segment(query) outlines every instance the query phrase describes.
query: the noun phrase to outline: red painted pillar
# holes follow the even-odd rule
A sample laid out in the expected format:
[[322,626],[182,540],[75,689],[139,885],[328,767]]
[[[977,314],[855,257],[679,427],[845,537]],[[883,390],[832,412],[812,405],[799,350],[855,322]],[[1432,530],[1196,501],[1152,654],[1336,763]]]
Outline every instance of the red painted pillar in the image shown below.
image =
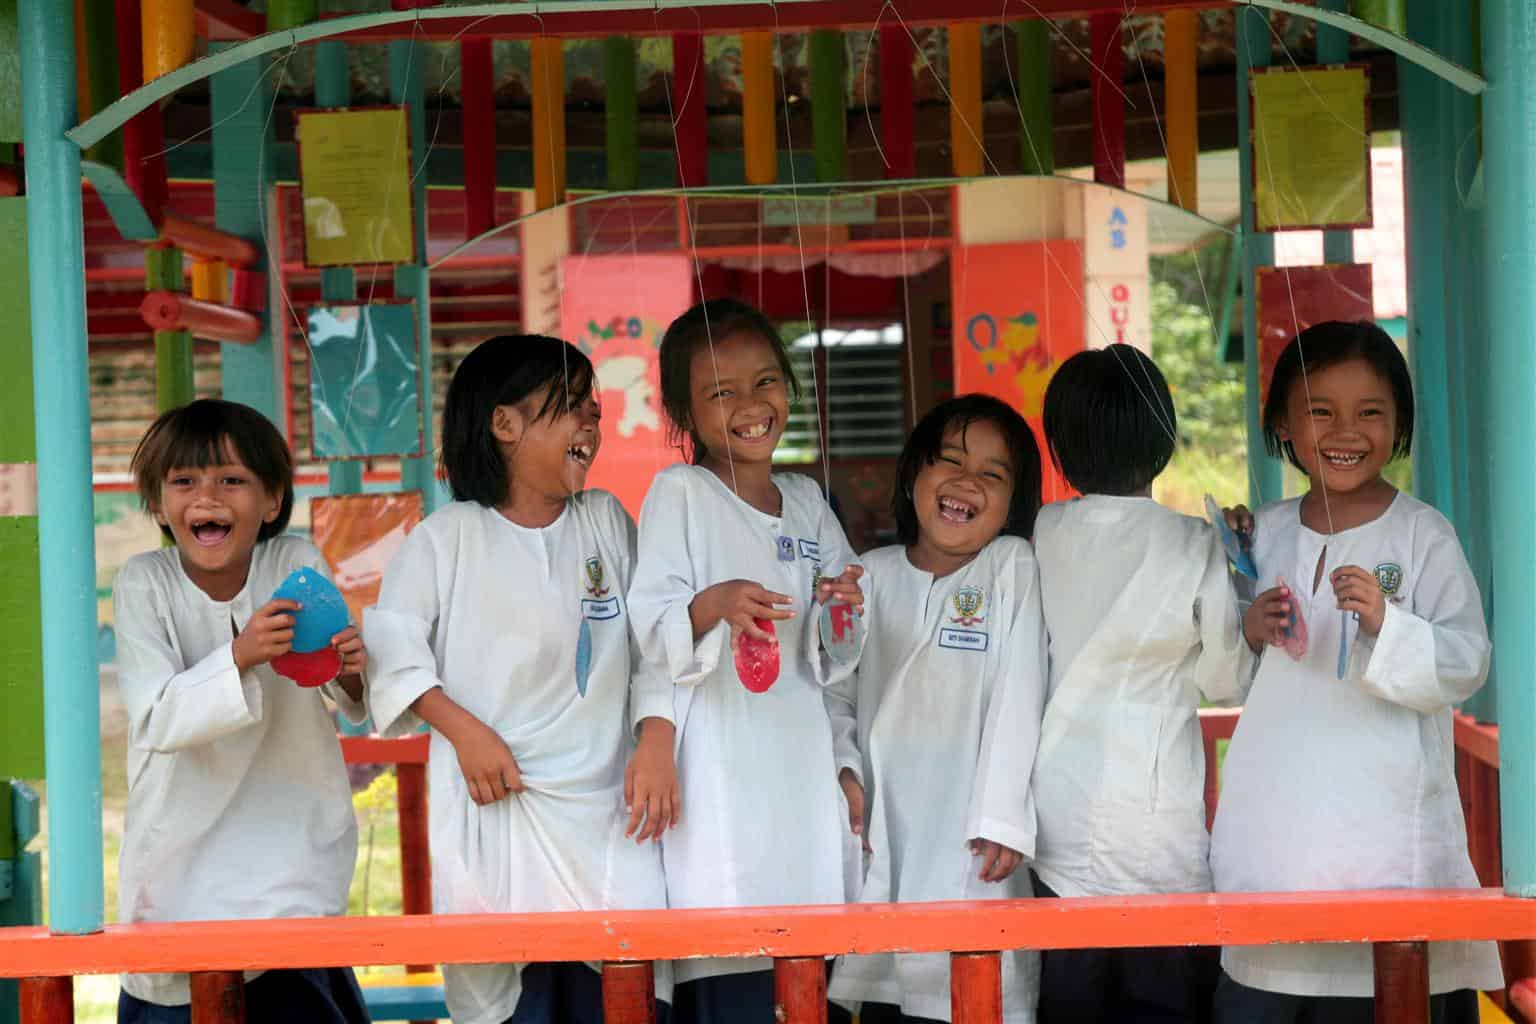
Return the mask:
[[906,26],[883,24],[879,31],[880,144],[886,163],[885,177],[889,179],[907,179],[915,177],[915,138],[912,64],[915,53]]
[[72,1024],[74,1016],[72,977],[57,977],[25,978],[19,980],[20,1024]]
[[492,42],[489,38],[466,39],[461,45],[464,178],[466,218],[466,240],[477,237],[495,226],[496,173],[496,121]]
[[[403,763],[396,766],[399,834],[402,853],[402,911],[406,914],[431,914],[431,872],[429,856],[426,766],[420,763]],[[410,965],[408,971],[425,974],[433,969],[430,965]]]
[[244,985],[243,973],[238,971],[195,972],[190,975],[191,1013],[192,1024],[244,1024],[245,1016]]
[[1122,84],[1124,79],[1124,53],[1121,41],[1121,13],[1106,13],[1092,16],[1090,20],[1090,49],[1093,65],[1090,75],[1091,83],[1094,181],[1122,188],[1125,184],[1125,102]]
[[1002,1019],[1001,970],[1000,955],[994,952],[976,953],[951,953],[952,1023],[957,1024],[994,1024]]
[[605,1024],[652,1024],[655,1020],[654,971],[651,962],[609,962],[604,964],[602,975],[603,1013]]
[[1428,945],[1423,942],[1383,942],[1374,944],[1374,976],[1375,988],[1374,1011],[1377,1024],[1429,1024],[1429,984]]
[[[144,207],[152,223],[158,228],[161,224],[167,193],[163,125],[158,105],[153,105],[128,121],[122,130],[123,138],[125,179]],[[115,0],[119,79],[120,91],[124,96],[142,86],[143,64],[140,0]]]
[[673,34],[672,114],[677,155],[677,183],[679,187],[697,187],[707,183],[707,113],[705,103],[705,82],[702,35],[696,31]]
[[792,957],[775,959],[776,1021],[780,1024],[827,1024],[826,974],[826,961],[821,957]]

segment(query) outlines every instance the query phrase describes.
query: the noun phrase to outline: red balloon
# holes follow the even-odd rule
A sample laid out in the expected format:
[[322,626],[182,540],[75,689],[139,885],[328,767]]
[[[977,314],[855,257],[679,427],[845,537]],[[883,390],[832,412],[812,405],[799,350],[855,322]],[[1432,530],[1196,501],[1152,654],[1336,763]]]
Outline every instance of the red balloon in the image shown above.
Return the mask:
[[738,640],[735,655],[735,663],[738,675],[744,687],[750,692],[761,693],[772,687],[777,680],[780,669],[779,647],[772,620],[754,619],[755,624],[772,638],[766,642],[742,633]]
[[328,646],[315,651],[304,653],[291,651],[273,659],[271,663],[276,673],[292,680],[302,687],[318,687],[334,679],[341,673],[341,655],[333,648]]

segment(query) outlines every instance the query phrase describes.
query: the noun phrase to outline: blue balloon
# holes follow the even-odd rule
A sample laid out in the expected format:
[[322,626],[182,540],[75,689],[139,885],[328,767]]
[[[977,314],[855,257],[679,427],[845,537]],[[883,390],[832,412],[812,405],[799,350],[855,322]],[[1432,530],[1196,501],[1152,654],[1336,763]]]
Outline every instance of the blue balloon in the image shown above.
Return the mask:
[[332,637],[346,629],[349,624],[349,611],[339,590],[317,569],[305,567],[292,572],[272,595],[272,600],[290,600],[301,604],[301,610],[294,615],[294,636],[292,648],[297,653],[310,653],[329,646]]

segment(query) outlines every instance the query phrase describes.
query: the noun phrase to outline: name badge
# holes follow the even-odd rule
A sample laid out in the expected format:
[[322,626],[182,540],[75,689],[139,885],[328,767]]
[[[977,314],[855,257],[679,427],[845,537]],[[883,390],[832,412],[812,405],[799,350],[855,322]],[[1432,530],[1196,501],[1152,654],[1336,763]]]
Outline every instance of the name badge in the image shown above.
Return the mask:
[[816,540],[800,539],[798,542],[800,555],[803,558],[814,561],[819,560],[819,544]]
[[583,617],[589,620],[600,621],[614,619],[620,615],[619,599],[615,596],[604,600],[582,599]]
[[967,651],[984,652],[988,649],[989,635],[985,632],[975,630],[948,628],[941,628],[938,643],[940,647]]

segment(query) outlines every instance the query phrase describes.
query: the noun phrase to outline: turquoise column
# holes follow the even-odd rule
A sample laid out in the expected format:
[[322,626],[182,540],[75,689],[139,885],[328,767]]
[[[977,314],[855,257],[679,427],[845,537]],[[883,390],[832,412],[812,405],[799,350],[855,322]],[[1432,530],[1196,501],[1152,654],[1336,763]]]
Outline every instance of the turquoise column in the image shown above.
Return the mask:
[[1237,96],[1242,240],[1242,274],[1248,464],[1251,507],[1281,498],[1283,482],[1281,463],[1266,454],[1261,422],[1259,367],[1256,305],[1256,272],[1259,267],[1272,265],[1274,256],[1273,236],[1254,231],[1254,176],[1252,162],[1249,69],[1268,66],[1271,58],[1271,38],[1265,12],[1251,7],[1237,7],[1234,12],[1237,29]]
[[[268,121],[272,87],[265,75],[266,58],[250,59],[213,76],[210,82],[210,112],[212,120],[212,162],[215,204],[216,227],[261,246],[270,178],[272,146]],[[263,334],[252,344],[221,344],[222,393],[226,399],[252,406],[282,428],[286,423],[290,386],[281,376],[281,364],[274,349],[273,318],[288,315],[285,308],[272,308],[265,313]],[[211,44],[215,52],[233,44]]]
[[[1344,31],[1318,22],[1317,27],[1317,63],[1321,65],[1341,64],[1350,61],[1350,35]],[[1324,232],[1324,262],[1329,264],[1352,263],[1354,259],[1353,248],[1353,233],[1349,229]],[[1347,14],[1350,0],[1317,0],[1317,6],[1323,9]]]
[[1530,453],[1536,430],[1536,247],[1536,164],[1527,120],[1536,103],[1536,9],[1527,0],[1482,0],[1481,22],[1484,75],[1488,82],[1483,129],[1486,208],[1485,242],[1489,353],[1489,406],[1485,420],[1491,439],[1492,535],[1500,540],[1495,568],[1496,610],[1493,632],[1494,670],[1503,682],[1497,695],[1500,747],[1503,870],[1506,893],[1536,898],[1536,678],[1536,532],[1531,531],[1531,509],[1536,503],[1536,464]]
[[67,935],[100,931],[103,921],[103,904],[99,677],[96,656],[96,590],[80,153],[63,135],[76,121],[75,46],[72,3],[29,0],[19,5],[31,305],[38,489],[49,862],[49,919],[52,930]]
[[429,514],[445,500],[445,493],[436,480],[435,465],[436,442],[433,413],[432,342],[430,315],[429,273],[426,265],[426,174],[417,174],[422,156],[427,151],[425,131],[423,64],[428,58],[427,50],[418,41],[391,42],[390,59],[391,100],[408,106],[413,182],[413,213],[415,224],[415,244],[414,263],[396,268],[395,277],[396,294],[402,298],[414,299],[418,334],[418,364],[420,368],[422,392],[423,457],[402,461],[402,489],[422,491],[425,512]]

